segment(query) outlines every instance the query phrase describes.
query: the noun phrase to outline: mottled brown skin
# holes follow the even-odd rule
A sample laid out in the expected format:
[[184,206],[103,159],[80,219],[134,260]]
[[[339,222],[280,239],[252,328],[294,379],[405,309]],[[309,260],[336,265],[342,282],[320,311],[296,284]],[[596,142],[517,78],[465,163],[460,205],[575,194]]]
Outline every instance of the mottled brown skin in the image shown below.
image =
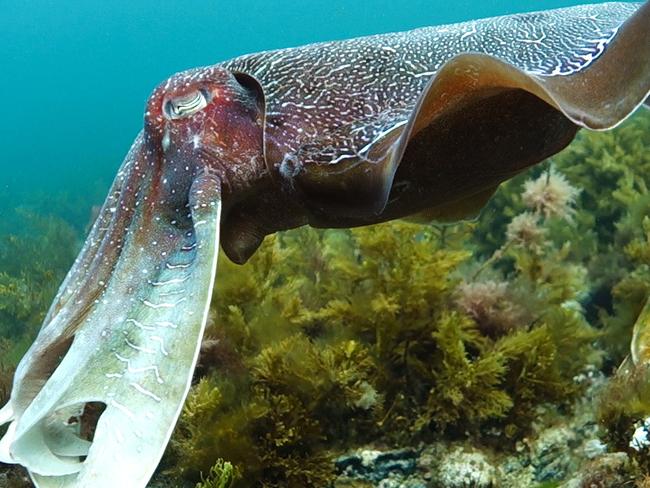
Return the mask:
[[579,128],[559,112],[533,95],[521,90],[506,90],[501,93],[492,94],[438,118],[435,122],[421,130],[409,143],[396,173],[387,204],[381,213],[363,218],[346,218],[342,214],[333,219],[327,215],[318,216],[318,221],[311,224],[326,227],[349,227],[371,224],[410,216],[432,208],[458,202],[491,189],[525,169],[564,149],[571,141]]
[[[617,124],[646,98],[650,83],[650,4],[646,3],[623,25],[591,65],[564,76],[543,76],[535,71],[526,73],[527,61],[508,62],[482,54],[462,54],[448,61],[425,85],[412,84],[413,78],[404,79],[406,95],[377,102],[379,114],[368,123],[377,123],[384,132],[370,131],[364,140],[341,143],[348,135],[346,127],[360,128],[356,121],[338,115],[361,110],[360,106],[378,96],[362,89],[358,99],[352,98],[345,105],[340,97],[322,109],[298,107],[296,102],[274,102],[271,110],[263,76],[258,77],[260,59],[275,60],[274,53],[246,57],[225,64],[257,99],[260,117],[264,117],[264,158],[268,171],[232,204],[225,195],[222,246],[233,262],[245,262],[269,233],[307,224],[318,227],[355,227],[425,213],[453,218],[475,216],[479,204],[503,181],[558,152],[568,145],[580,127],[603,129]],[[311,75],[320,69],[316,63],[295,74],[304,77],[303,91],[308,94],[322,89],[316,79],[310,88]],[[320,135],[302,136],[317,123],[322,126]],[[371,66],[351,72],[350,76],[374,70]],[[369,141],[367,152],[360,158],[360,146]],[[303,123],[299,117],[311,115],[313,122]],[[377,70],[378,79],[391,78]],[[263,113],[272,110],[274,119]],[[454,211],[455,202],[461,210]]]
[[[224,213],[222,242],[226,251],[230,251],[229,235],[235,242],[245,234],[247,242],[250,236],[262,237],[277,231],[300,226],[308,223],[315,227],[340,228],[367,225],[410,216],[430,208],[458,201],[494,187],[525,169],[560,151],[571,142],[579,128],[560,112],[531,94],[520,90],[506,90],[501,93],[492,94],[461,109],[445,115],[419,133],[409,144],[395,176],[386,207],[380,213],[350,217],[345,211],[355,207],[358,194],[363,191],[363,183],[344,192],[349,198],[345,200],[337,199],[339,188],[331,196],[325,187],[320,193],[316,187],[311,195],[328,202],[334,201],[337,205],[329,204],[327,212],[309,211],[296,203],[294,196],[273,181],[280,178],[261,178],[255,190]],[[256,224],[246,227],[252,215]],[[228,253],[232,260],[241,261],[233,254]]]
[[[252,200],[267,212],[272,204],[283,198],[265,163],[263,147],[264,106],[263,97],[256,84],[244,75],[237,76],[221,67],[206,68],[197,80],[187,84],[185,76],[178,77],[178,83],[168,82],[157,88],[149,99],[145,121],[145,136],[151,151],[172,153],[179,151],[179,166],[186,164],[193,168],[191,173],[184,175],[189,181],[179,189],[175,183],[175,189],[179,198],[187,198],[189,186],[197,171],[205,170],[214,174],[220,180],[223,203],[223,236],[235,253],[238,240],[253,241],[260,238],[239,222],[245,222],[252,217],[246,211]],[[210,103],[201,113],[201,118],[187,118],[169,122],[163,112],[165,105],[170,100],[198,91],[210,94]],[[271,221],[278,219],[271,214],[268,225],[263,219],[266,214],[258,211],[255,233],[262,229],[268,233],[272,232]],[[200,135],[200,147],[187,150],[187,133]],[[167,151],[162,150],[166,129],[170,141]],[[170,175],[176,182],[180,175]],[[181,207],[186,202],[178,202]],[[161,154],[157,159],[163,159]]]

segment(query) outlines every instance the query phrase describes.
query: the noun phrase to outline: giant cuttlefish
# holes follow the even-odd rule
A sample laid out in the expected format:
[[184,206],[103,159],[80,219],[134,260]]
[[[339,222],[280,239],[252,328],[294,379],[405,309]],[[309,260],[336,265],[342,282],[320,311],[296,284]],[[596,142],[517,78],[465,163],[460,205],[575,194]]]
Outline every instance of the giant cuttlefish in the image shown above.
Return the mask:
[[[251,256],[267,234],[308,224],[317,227],[354,227],[401,218],[454,220],[476,215],[501,182],[565,148],[581,127],[603,131],[617,125],[647,100],[650,90],[650,2],[600,4],[507,16],[248,55],[174,75],[155,89],[147,103],[143,128],[124,160],[94,227],[52,305],[37,338],[17,368],[10,401],[0,412],[0,424],[10,423],[0,446],[0,462],[23,464],[38,487],[144,487],[157,466],[188,393],[213,289],[219,243],[229,258],[241,264]],[[104,409],[88,435],[87,405]]]

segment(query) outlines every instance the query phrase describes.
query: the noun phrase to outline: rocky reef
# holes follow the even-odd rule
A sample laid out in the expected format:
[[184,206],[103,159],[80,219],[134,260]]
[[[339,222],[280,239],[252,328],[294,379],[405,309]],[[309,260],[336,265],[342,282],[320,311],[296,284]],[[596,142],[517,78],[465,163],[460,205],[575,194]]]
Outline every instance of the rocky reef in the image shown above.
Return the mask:
[[[350,230],[299,229],[269,237],[247,265],[237,266],[221,256],[210,320],[192,388],[172,441],[151,486],[225,487],[569,487],[650,486],[650,419],[650,388],[646,362],[627,359],[633,330],[650,292],[650,116],[646,110],[607,134],[581,132],[575,142],[557,157],[503,184],[477,220],[450,225],[398,222]],[[6,398],[13,367],[35,333],[57,285],[75,255],[81,232],[68,224],[33,214],[19,217],[34,226],[27,235],[5,232],[0,238],[0,400]],[[0,466],[0,484],[19,473]]]

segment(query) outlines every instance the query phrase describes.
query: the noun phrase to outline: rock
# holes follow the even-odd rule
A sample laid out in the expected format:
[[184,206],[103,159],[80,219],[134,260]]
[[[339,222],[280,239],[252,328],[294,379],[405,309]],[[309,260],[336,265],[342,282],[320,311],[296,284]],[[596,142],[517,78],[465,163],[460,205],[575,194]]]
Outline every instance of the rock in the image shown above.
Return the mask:
[[416,468],[418,453],[413,449],[401,449],[390,451],[366,450],[359,450],[352,454],[339,457],[335,462],[338,473],[350,478],[365,480],[372,482],[379,482],[388,478],[392,475],[398,474],[402,478],[414,473]]
[[399,476],[396,477],[385,479],[380,482],[377,486],[377,488],[428,488],[424,481],[416,478],[410,478],[405,480]]
[[548,429],[541,432],[538,438],[534,441],[531,451],[531,463],[534,468],[535,478],[537,482],[556,481],[564,479],[572,470],[573,459],[572,452],[579,442],[574,431],[563,426]]
[[604,488],[626,486],[636,486],[631,483],[635,477],[633,473],[634,469],[627,454],[623,452],[614,452],[605,454],[596,459],[585,464],[577,474],[561,486],[565,488]]
[[647,450],[650,445],[650,440],[649,436],[650,430],[650,417],[649,417],[640,422],[637,424],[631,440],[629,446],[637,451]]
[[593,459],[605,454],[607,450],[607,446],[602,440],[597,438],[593,438],[588,440],[584,443],[583,450],[585,457],[589,459]]
[[439,461],[437,470],[432,485],[437,487],[446,488],[490,488],[496,486],[496,469],[488,460],[484,454],[476,450],[459,447],[445,454],[443,458]]
[[30,488],[33,486],[26,472],[21,468],[14,466],[8,467],[5,465],[0,465],[0,488]]
[[[535,480],[535,470],[530,464],[529,460],[525,454],[506,456],[497,463],[498,479],[497,485],[501,488],[523,488],[540,485]],[[520,453],[525,452],[520,450]]]

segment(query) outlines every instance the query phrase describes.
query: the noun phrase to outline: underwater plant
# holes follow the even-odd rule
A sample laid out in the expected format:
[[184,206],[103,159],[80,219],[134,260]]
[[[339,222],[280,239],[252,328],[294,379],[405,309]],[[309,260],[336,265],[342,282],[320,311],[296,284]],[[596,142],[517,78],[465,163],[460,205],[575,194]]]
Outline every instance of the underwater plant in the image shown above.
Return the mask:
[[[499,425],[512,444],[527,432],[539,401],[567,403],[581,391],[572,378],[590,364],[598,364],[600,355],[591,345],[597,336],[578,310],[564,307],[577,293],[567,273],[582,273],[565,261],[568,254],[548,248],[543,256],[530,247],[510,251],[521,263],[517,274],[503,278],[526,293],[512,294],[508,305],[486,305],[484,300],[501,299],[507,286],[505,281],[467,284],[461,277],[477,265],[470,261],[472,223],[443,228],[398,222],[348,231],[322,231],[304,228],[269,238],[247,264],[240,268],[223,259],[206,338],[222,343],[217,354],[211,349],[208,363],[202,360],[201,376],[190,396],[163,466],[166,472],[194,481],[218,459],[226,459],[239,469],[242,477],[234,481],[234,486],[325,486],[333,476],[333,458],[345,448],[370,442],[405,444],[447,436],[479,435],[487,428]],[[539,316],[521,306],[532,303]],[[489,273],[498,273],[492,261]]]
[[7,364],[7,360],[10,356],[10,351],[12,347],[11,341],[3,337],[0,337],[0,402],[4,401],[6,402],[9,398],[11,387],[11,381],[13,377],[13,367],[9,364]]
[[233,479],[236,477],[237,473],[230,463],[220,460],[212,466],[207,477],[197,484],[195,488],[229,488],[232,484]]
[[[0,235],[0,338],[5,338],[5,346],[1,360],[7,367],[15,366],[36,335],[48,308],[64,276],[77,254],[80,244],[80,233],[62,219],[51,215],[41,215],[27,209],[19,208],[14,211],[7,212],[6,220],[7,230],[14,229],[18,230]],[[21,225],[13,225],[14,220]]]
[[[570,243],[571,262],[582,264],[587,271],[585,295],[581,301],[591,322],[604,332],[603,346],[613,354],[611,361],[618,365],[627,353],[632,327],[645,301],[648,279],[644,274],[645,264],[637,259],[641,257],[637,250],[644,240],[643,220],[650,210],[650,198],[648,192],[650,161],[650,117],[642,112],[626,121],[618,130],[604,133],[581,132],[566,150],[552,158],[552,164],[574,188],[579,188],[572,225],[551,224],[551,237],[558,243],[563,242]],[[476,235],[477,244],[480,255],[489,256],[504,244],[504,231],[513,217],[522,213],[526,207],[520,195],[529,176],[522,175],[504,184],[483,212],[490,219],[478,219]],[[545,238],[534,233],[538,230],[529,219],[524,230],[532,233],[530,240],[543,242]],[[530,174],[540,175],[548,169],[535,167]]]
[[[505,435],[504,450],[528,433],[539,403],[567,404],[582,391],[572,379],[587,366],[618,361],[618,342],[604,342],[611,329],[631,331],[650,284],[645,274],[649,225],[644,217],[644,192],[620,202],[612,234],[603,232],[599,242],[605,252],[611,234],[610,253],[617,252],[629,271],[611,291],[616,309],[586,321],[594,282],[589,276],[597,265],[572,248],[581,241],[588,215],[579,202],[616,190],[595,186],[576,190],[556,157],[553,167],[531,170],[499,191],[485,213],[496,214],[491,206],[502,205],[501,237],[481,220],[455,225],[425,225],[397,222],[347,231],[300,229],[269,237],[248,264],[241,267],[220,256],[221,278],[218,282],[194,385],[161,468],[167,476],[202,486],[325,486],[335,478],[333,458],[352,447],[372,443],[400,445],[468,435],[489,444]],[[6,300],[13,307],[1,309],[7,318],[3,351],[5,384],[0,391],[8,396],[12,366],[34,332],[59,279],[73,256],[79,233],[58,221],[28,213],[20,214],[30,225],[23,236],[7,236],[0,254],[7,263],[27,250],[31,253],[17,278],[16,267],[4,267],[10,286],[28,282],[39,299],[34,303]],[[644,381],[614,380],[602,404],[618,408],[600,414],[614,445],[623,446],[646,411]],[[532,201],[531,188],[545,194],[545,182],[560,181],[570,199],[549,201],[558,212],[544,211],[548,196]],[[650,117],[641,114],[613,133],[612,146],[649,123]],[[569,150],[585,152],[581,145],[595,144],[590,136],[580,137]],[[30,234],[52,235],[44,242],[30,242]],[[489,255],[478,253],[489,241],[497,243]],[[627,242],[620,252],[613,243]]]
[[[81,237],[80,233],[66,221],[54,214],[44,215],[24,207],[3,210],[3,231],[0,235],[0,403],[4,404],[9,400],[15,368],[18,362],[36,336],[49,306],[64,276],[78,252]],[[9,468],[0,464],[0,474],[6,477],[12,488],[32,486],[22,469]],[[58,213],[60,208],[53,206],[49,210]],[[0,427],[0,434],[5,432],[5,427]]]
[[[536,168],[503,186],[484,212],[500,216],[501,225],[486,226],[483,220],[455,225],[425,225],[397,222],[347,231],[300,229],[269,237],[243,268],[220,256],[221,279],[217,285],[196,378],[161,470],[170,478],[188,481],[202,488],[240,486],[325,486],[335,478],[333,459],[344,451],[364,444],[411,445],[421,441],[465,437],[507,449],[528,433],[540,403],[567,404],[582,391],[572,379],[588,365],[616,364],[625,353],[631,332],[650,289],[650,220],[646,217],[650,204],[644,184],[650,117],[641,113],[612,133],[580,136],[568,151],[576,158],[568,171],[563,154],[542,170]],[[79,243],[79,232],[60,220],[19,209],[15,216],[24,222],[21,233],[0,236],[1,293],[0,397],[8,398],[13,366],[37,330],[45,310]],[[647,374],[643,366],[615,376],[600,403],[600,419],[611,445],[628,451],[631,434],[650,411]],[[580,167],[588,164],[598,180],[607,167],[589,149],[603,157],[629,139],[626,159],[620,170],[634,174],[578,190]],[[590,316],[595,290],[607,287],[612,307]],[[592,226],[601,217],[585,209],[582,202],[605,202],[603,226]],[[547,188],[555,179],[570,198],[549,200]],[[583,252],[585,240],[604,255],[598,258]],[[10,472],[17,486],[29,486],[18,470]],[[617,268],[602,269],[603,260],[620,263]],[[605,195],[620,195],[615,206]],[[532,189],[543,195],[533,199]]]

